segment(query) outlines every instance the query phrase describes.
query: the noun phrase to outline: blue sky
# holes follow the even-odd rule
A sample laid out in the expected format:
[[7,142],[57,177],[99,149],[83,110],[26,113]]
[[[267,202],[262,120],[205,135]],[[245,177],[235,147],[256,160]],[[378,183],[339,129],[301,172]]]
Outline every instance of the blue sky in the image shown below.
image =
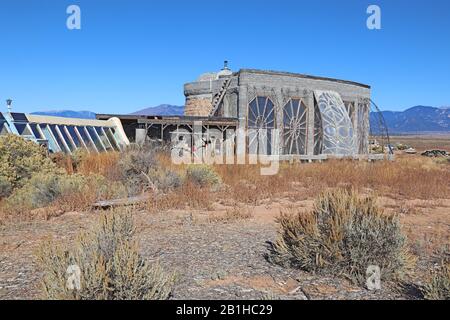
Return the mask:
[[[196,79],[202,72],[220,70],[224,59],[229,59],[231,69],[254,68],[295,72],[346,79],[371,84],[373,100],[383,109],[402,110],[418,104],[436,106],[450,105],[450,0],[390,0],[386,1],[344,0],[306,0],[302,1],[272,0],[183,1],[95,0],[0,0],[0,110],[4,109],[4,99],[13,98],[15,110],[25,112],[60,109],[89,110],[100,113],[128,113],[139,109],[164,103],[184,104],[183,84]],[[366,9],[371,4],[380,5],[382,12],[382,29],[374,31],[366,29]],[[71,3],[81,7],[81,30],[68,30],[66,26],[66,9]]]

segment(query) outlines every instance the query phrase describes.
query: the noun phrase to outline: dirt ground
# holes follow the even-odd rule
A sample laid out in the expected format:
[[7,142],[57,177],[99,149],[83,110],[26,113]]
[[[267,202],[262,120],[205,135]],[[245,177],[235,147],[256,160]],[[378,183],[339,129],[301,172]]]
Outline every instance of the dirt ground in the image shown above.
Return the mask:
[[[417,266],[407,285],[401,286],[388,283],[382,283],[382,290],[373,292],[353,285],[344,279],[320,276],[273,265],[266,261],[267,241],[275,241],[277,234],[275,219],[279,213],[289,207],[308,209],[314,204],[312,199],[293,203],[286,199],[269,200],[263,201],[256,206],[242,206],[242,210],[249,210],[253,217],[232,222],[212,222],[211,217],[220,216],[227,207],[217,203],[209,211],[175,210],[154,214],[143,211],[136,211],[135,218],[142,254],[149,260],[158,260],[169,269],[177,271],[178,279],[172,299],[416,299],[421,297],[416,288],[423,282],[423,274],[434,265],[433,252],[444,243],[450,243],[450,200],[398,200],[384,197],[379,199],[380,205],[386,209],[401,212],[401,219],[412,250],[418,257]],[[71,242],[79,231],[89,227],[98,216],[98,212],[77,213],[73,212],[45,221],[21,222],[0,227],[0,299],[40,299],[40,274],[36,267],[34,255],[41,242],[51,237],[62,242]]]

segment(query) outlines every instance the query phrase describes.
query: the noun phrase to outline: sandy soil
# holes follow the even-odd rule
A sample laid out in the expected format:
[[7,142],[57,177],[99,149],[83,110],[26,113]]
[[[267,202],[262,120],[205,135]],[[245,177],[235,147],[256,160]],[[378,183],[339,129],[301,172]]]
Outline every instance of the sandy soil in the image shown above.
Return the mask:
[[[275,219],[280,213],[291,208],[310,209],[313,204],[312,200],[294,202],[284,199],[273,201],[267,200],[245,209],[253,213],[251,218],[230,223],[210,222],[210,217],[223,214],[227,207],[217,203],[211,211],[174,210],[158,214],[138,212],[135,216],[142,253],[147,259],[160,261],[166,267],[177,271],[179,278],[174,293],[173,299],[249,299],[272,298],[295,299],[406,299],[421,298],[416,291],[410,289],[420,284],[423,274],[434,262],[432,253],[444,243],[450,243],[450,200],[398,200],[380,197],[380,205],[386,209],[401,212],[401,219],[409,239],[412,250],[418,257],[417,270],[411,286],[407,289],[384,283],[381,291],[373,292],[354,286],[342,279],[324,277],[271,265],[265,258],[267,241],[275,241],[277,234]],[[99,213],[83,213],[71,212],[47,221],[23,222],[0,227],[0,299],[35,299],[40,297],[39,273],[34,260],[35,251],[42,241],[51,237],[60,241],[70,243],[79,231],[89,227]]]

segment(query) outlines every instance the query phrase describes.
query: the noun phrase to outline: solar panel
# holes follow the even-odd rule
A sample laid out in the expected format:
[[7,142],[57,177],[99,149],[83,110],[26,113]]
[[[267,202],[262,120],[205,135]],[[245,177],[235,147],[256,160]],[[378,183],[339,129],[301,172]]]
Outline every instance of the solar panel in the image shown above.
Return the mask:
[[25,114],[23,113],[11,113],[11,116],[14,121],[28,122],[28,120]]

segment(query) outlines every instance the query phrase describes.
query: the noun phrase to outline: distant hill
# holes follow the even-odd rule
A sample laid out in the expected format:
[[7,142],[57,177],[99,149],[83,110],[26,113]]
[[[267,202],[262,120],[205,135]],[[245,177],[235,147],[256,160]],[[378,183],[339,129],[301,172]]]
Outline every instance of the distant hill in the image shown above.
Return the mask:
[[[443,107],[439,108],[426,106],[416,106],[403,111],[381,111],[388,127],[390,133],[394,134],[407,133],[445,133],[450,132],[450,107]],[[135,115],[163,115],[167,116],[171,115],[175,116],[184,114],[184,106],[179,106],[167,104],[146,108],[130,114]],[[59,111],[54,111],[34,112],[31,114],[65,117],[72,118],[95,119],[95,113],[90,111],[80,111],[63,110]],[[378,122],[376,113],[371,113],[370,119],[372,129],[379,127],[377,125]]]
[[[425,106],[416,106],[401,112],[387,111],[381,111],[388,127],[390,133],[413,133],[434,132],[439,133],[450,132],[450,107],[444,107],[440,108]],[[377,121],[376,114],[372,113],[370,117],[371,125],[374,129],[376,126]]]
[[184,113],[184,106],[179,106],[167,104],[162,104],[160,105],[155,107],[151,107],[140,110],[130,114],[134,115],[159,115],[172,116],[183,115]]
[[93,119],[95,119],[96,115],[94,112],[88,111],[82,111],[62,110],[56,110],[52,111],[33,112],[30,114],[48,116],[53,116],[71,118]]

